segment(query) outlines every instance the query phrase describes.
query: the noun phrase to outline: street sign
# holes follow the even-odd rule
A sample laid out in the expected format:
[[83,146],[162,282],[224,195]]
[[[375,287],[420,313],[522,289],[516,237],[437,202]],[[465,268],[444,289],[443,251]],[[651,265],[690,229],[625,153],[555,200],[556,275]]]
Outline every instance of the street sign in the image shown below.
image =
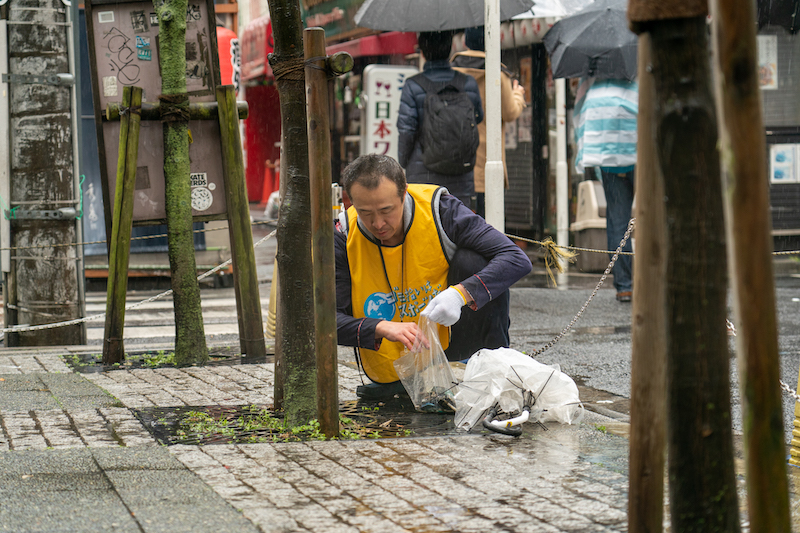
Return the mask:
[[[116,178],[120,122],[104,120],[106,105],[121,102],[123,87],[129,85],[143,87],[143,102],[156,103],[161,92],[161,80],[158,48],[159,36],[158,20],[152,2],[110,2],[106,0],[87,0],[86,14],[95,116],[106,219],[110,222]],[[195,221],[225,219],[226,208],[219,127],[216,120],[191,120],[189,124],[191,142],[189,149],[191,175],[186,177],[192,184],[192,208]],[[215,102],[215,89],[220,84],[219,63],[213,3],[203,0],[190,0],[186,15],[186,80],[190,103]],[[162,125],[160,121],[142,121],[137,165],[133,220],[136,225],[162,223],[166,221]]]
[[385,155],[397,159],[398,143],[397,121],[402,90],[406,80],[410,77],[418,73],[418,68],[411,66],[383,65],[368,65],[364,70],[362,76],[362,89],[361,100],[363,121],[362,126],[361,154],[373,153]]

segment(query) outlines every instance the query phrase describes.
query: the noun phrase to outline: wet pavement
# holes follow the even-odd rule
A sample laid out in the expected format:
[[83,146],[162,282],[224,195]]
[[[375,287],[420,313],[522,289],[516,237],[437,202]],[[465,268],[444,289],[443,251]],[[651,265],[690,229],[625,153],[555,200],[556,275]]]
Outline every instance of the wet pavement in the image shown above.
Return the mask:
[[[176,409],[265,405],[272,403],[273,363],[223,365],[182,368],[138,368],[76,373],[67,364],[82,348],[8,349],[0,353],[0,428],[0,531],[147,531],[193,532],[248,531],[403,531],[426,532],[449,531],[626,531],[627,440],[608,430],[616,421],[589,411],[578,425],[529,426],[521,438],[455,431],[451,424],[433,436],[425,433],[425,421],[401,438],[365,438],[356,440],[162,446],[150,430],[161,416],[141,417],[142,411],[162,409],[162,414]],[[354,366],[343,361],[339,368],[340,395],[346,415],[360,409],[353,392],[360,379]],[[446,426],[447,416],[430,415]]]
[[[379,428],[390,418],[395,436],[377,430],[376,438],[332,441],[273,442],[270,436],[258,442],[224,439],[209,440],[167,439],[169,419],[189,412],[230,413],[233,419],[252,406],[266,409],[272,402],[275,368],[270,358],[255,363],[236,357],[235,313],[227,329],[207,334],[210,347],[222,360],[203,367],[174,368],[132,364],[106,369],[96,364],[99,345],[39,348],[0,348],[0,531],[27,532],[334,532],[627,532],[629,402],[630,390],[630,306],[617,303],[608,281],[568,336],[536,360],[557,365],[576,380],[587,409],[580,424],[526,425],[522,438],[480,432],[466,433],[454,430],[446,418],[403,419],[388,407],[358,402],[354,390],[362,381],[349,348],[339,350],[339,396],[345,416],[364,411]],[[512,347],[530,354],[547,343],[569,322],[589,296],[600,275],[573,272],[557,290],[547,287],[544,269],[539,267],[512,291]],[[795,387],[800,359],[800,282],[793,270],[778,279],[782,378]],[[136,328],[126,329],[126,347],[155,354],[172,349],[168,334],[143,335],[164,324],[163,309],[125,314]],[[735,413],[736,465],[743,530],[748,530],[739,419]],[[788,466],[795,531],[800,532],[800,470]],[[271,271],[260,272],[262,302],[268,297]],[[793,402],[786,400],[785,430],[790,437]],[[235,310],[219,306],[220,317]],[[732,358],[732,382],[735,386],[735,362]],[[739,405],[734,386],[734,410]],[[227,292],[214,290],[212,298]]]

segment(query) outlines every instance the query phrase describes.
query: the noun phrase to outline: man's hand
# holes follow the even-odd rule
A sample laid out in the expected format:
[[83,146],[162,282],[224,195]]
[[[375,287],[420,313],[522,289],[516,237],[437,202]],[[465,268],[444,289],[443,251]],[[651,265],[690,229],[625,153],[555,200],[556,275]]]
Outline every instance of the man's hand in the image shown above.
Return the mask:
[[394,342],[401,342],[407,350],[412,350],[416,339],[421,342],[424,347],[429,348],[429,342],[415,322],[394,322],[385,320],[378,323],[375,330],[376,338],[382,338]]
[[460,319],[461,309],[466,303],[465,298],[459,290],[454,287],[449,287],[431,300],[422,312],[421,315],[426,317],[430,320],[444,326],[452,326]]

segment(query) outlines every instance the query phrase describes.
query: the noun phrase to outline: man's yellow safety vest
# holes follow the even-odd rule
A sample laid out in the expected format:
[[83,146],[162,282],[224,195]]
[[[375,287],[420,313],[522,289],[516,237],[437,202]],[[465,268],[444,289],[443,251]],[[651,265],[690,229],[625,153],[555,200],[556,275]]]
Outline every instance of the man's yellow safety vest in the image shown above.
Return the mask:
[[[420,313],[431,299],[447,287],[449,264],[440,236],[440,229],[433,207],[434,199],[438,200],[439,187],[434,185],[409,184],[408,193],[414,202],[412,220],[402,244],[388,247],[379,244],[367,237],[357,223],[357,216],[354,206],[348,209],[348,226],[347,251],[351,282],[353,316],[357,318],[368,317],[400,322],[418,322]],[[404,347],[402,343],[383,340],[378,351],[360,348],[361,362],[365,372],[370,379],[379,383],[389,383],[399,380],[392,362],[403,355]],[[449,345],[449,329],[439,325],[439,336],[443,349]]]

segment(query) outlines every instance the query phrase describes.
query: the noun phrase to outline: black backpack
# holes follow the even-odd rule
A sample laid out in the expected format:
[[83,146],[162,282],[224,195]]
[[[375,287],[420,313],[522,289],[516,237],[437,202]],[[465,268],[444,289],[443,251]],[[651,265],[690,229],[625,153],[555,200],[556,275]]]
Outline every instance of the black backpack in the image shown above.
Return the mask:
[[458,175],[472,170],[475,164],[477,150],[480,142],[474,106],[469,96],[464,90],[467,80],[467,74],[456,72],[452,80],[444,82],[433,82],[421,73],[411,78],[426,91],[420,137],[424,165],[429,171],[446,175]]

